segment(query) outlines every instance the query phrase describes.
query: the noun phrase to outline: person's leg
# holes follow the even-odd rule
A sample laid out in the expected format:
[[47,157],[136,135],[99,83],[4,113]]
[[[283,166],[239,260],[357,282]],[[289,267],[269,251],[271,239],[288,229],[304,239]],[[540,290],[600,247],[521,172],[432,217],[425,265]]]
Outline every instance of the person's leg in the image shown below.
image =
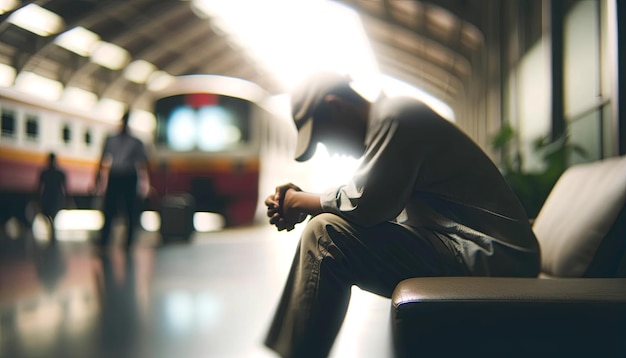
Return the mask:
[[116,177],[111,176],[108,181],[107,186],[105,193],[103,210],[104,222],[102,227],[100,231],[100,238],[99,245],[105,247],[108,243],[110,238],[110,234],[114,217],[116,213],[118,204],[117,200],[118,196],[118,181]]
[[440,255],[427,238],[416,235],[402,226],[392,223],[386,223],[368,228],[353,225],[332,214],[321,214],[311,220],[304,230],[280,301],[265,343],[269,347],[284,357],[325,357],[329,353],[346,313],[352,285],[357,285],[366,290],[389,297],[398,282],[406,278],[418,276],[432,276],[449,274],[453,271],[443,262],[450,262],[449,258],[441,260]]
[[136,228],[138,212],[137,211],[137,175],[130,175],[125,178],[124,183],[124,198],[126,221],[127,226],[126,231],[126,248],[129,249],[133,243],[134,239],[135,228]]

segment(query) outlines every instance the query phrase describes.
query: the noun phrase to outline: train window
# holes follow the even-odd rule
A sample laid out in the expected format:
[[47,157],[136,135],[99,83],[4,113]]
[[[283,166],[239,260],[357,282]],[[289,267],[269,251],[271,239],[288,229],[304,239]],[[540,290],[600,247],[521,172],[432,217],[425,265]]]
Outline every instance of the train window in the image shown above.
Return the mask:
[[1,115],[2,119],[1,128],[1,135],[4,137],[14,137],[16,130],[16,123],[15,112],[11,110],[3,109]]
[[71,129],[69,125],[70,124],[65,124],[62,128],[62,137],[63,143],[68,144],[70,143],[71,139]]
[[199,150],[209,152],[214,152],[234,149],[245,144],[250,140],[251,122],[251,103],[243,99],[208,93],[190,93],[162,98],[156,102],[155,109],[157,120],[157,128],[156,143],[177,151]]
[[92,143],[92,137],[91,132],[90,130],[86,130],[84,133],[84,139],[83,137],[84,143],[87,147],[90,147]]
[[39,136],[39,119],[37,116],[33,115],[27,115],[26,118],[26,138],[32,140],[36,140]]

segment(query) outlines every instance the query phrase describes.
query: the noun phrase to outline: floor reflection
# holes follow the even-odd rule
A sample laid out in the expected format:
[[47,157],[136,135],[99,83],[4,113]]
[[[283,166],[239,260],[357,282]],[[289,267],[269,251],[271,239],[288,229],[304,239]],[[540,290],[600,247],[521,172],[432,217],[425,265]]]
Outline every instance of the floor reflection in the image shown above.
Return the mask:
[[[69,357],[194,358],[199,357],[240,358],[269,358],[277,356],[263,346],[262,342],[286,277],[299,235],[298,231],[277,234],[270,226],[261,226],[194,235],[192,242],[157,246],[151,233],[140,234],[135,248],[130,252],[114,247],[103,252],[96,251],[88,241],[59,241],[55,244],[35,238],[27,229],[16,238],[0,237],[0,357]],[[355,291],[346,322],[330,357],[352,356],[384,358],[388,356],[388,301],[366,293]]]

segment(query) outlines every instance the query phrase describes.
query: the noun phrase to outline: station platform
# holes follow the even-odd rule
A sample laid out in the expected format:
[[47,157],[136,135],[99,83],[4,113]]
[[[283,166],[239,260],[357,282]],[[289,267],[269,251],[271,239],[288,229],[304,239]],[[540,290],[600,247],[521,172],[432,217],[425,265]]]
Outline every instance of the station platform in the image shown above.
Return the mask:
[[[278,356],[262,344],[289,269],[302,225],[291,232],[278,232],[268,224],[261,223],[250,227],[194,234],[190,242],[160,244],[154,233],[140,232],[135,247],[127,254],[119,244],[104,254],[95,251],[88,241],[60,241],[53,245],[37,240],[26,230],[16,238],[0,237],[0,356],[16,358],[29,357],[107,357],[194,358],[198,357],[241,358],[266,358]],[[330,357],[382,358],[391,356],[389,300],[355,288],[346,319]]]

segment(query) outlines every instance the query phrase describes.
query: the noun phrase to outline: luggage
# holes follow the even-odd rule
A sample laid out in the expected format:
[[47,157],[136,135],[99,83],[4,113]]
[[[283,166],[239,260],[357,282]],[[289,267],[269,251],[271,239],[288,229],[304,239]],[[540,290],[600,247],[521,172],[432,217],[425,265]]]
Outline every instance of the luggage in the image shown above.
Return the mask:
[[193,219],[195,211],[195,203],[194,199],[191,195],[184,193],[179,194],[171,194],[164,196],[161,201],[160,212],[161,222],[160,231],[163,243],[178,241],[190,241],[191,236],[194,231]]

